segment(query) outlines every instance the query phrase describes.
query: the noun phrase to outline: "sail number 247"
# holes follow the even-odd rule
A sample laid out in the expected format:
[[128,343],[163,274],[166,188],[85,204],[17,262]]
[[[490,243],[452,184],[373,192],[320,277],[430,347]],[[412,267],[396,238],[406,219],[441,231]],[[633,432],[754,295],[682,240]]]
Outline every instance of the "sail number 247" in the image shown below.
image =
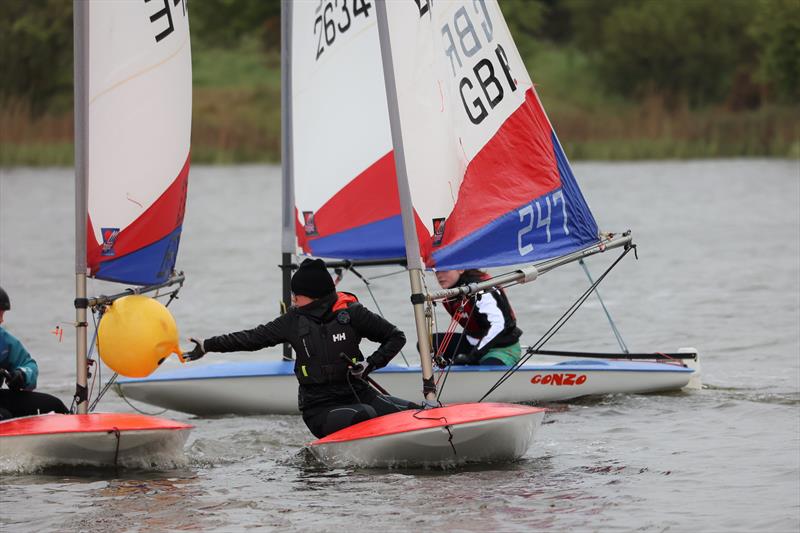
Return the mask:
[[[569,235],[566,201],[562,190],[558,190],[525,206],[518,210],[520,222],[523,226],[518,230],[518,250],[521,256],[527,255],[534,251],[534,240],[541,242],[540,234],[543,228],[546,243],[550,243],[552,239],[552,231],[563,230],[564,235]],[[559,210],[564,222],[551,229],[554,216],[558,218]]]

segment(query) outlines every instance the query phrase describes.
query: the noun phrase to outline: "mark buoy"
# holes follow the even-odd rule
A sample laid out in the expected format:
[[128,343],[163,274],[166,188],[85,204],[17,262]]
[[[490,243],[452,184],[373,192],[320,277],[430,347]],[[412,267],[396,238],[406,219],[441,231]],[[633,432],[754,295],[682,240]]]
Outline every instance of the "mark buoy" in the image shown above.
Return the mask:
[[132,295],[117,299],[105,312],[98,327],[98,351],[105,364],[119,374],[129,377],[147,377],[170,355],[174,353],[183,361],[179,343],[178,330],[174,319],[166,307],[155,299],[140,295]]

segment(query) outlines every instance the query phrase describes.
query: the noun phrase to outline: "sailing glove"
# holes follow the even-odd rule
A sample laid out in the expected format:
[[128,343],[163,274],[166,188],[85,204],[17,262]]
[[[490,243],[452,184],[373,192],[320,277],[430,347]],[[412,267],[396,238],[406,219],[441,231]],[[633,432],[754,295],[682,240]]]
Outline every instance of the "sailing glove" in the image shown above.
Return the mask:
[[10,390],[17,391],[21,390],[24,388],[26,381],[26,376],[23,370],[18,368],[12,372],[7,375],[6,379],[7,385]]
[[480,360],[477,350],[473,348],[473,349],[466,353],[457,354],[454,359],[453,362],[454,365],[478,365]]
[[371,363],[367,362],[360,362],[350,367],[350,374],[357,379],[365,380],[367,378],[368,374],[372,372],[374,368]]
[[188,361],[194,361],[201,358],[205,355],[204,343],[204,339],[189,338],[189,340],[195,344],[194,348],[190,351],[183,354],[184,359]]

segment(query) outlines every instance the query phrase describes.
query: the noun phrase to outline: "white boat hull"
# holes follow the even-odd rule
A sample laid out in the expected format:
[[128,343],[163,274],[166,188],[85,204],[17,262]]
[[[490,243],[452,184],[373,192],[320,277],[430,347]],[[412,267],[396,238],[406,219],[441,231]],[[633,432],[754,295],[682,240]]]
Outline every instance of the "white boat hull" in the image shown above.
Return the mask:
[[63,415],[51,414],[0,421],[0,465],[3,470],[75,465],[149,467],[174,464],[183,459],[183,448],[192,426],[156,418],[133,414],[110,414],[101,413],[86,415]]
[[[222,363],[167,372],[157,372],[146,379],[120,379],[116,387],[117,392],[128,399],[200,416],[274,414],[297,414],[297,382],[292,370],[292,361]],[[647,362],[592,360],[576,360],[559,363],[525,364],[488,397],[489,401],[519,403],[550,402],[595,395],[675,391],[687,386],[695,374],[694,370],[675,364]],[[506,371],[507,367],[453,367],[442,390],[441,401],[448,403],[462,403],[478,400]],[[394,396],[409,399],[419,398],[421,393],[420,367],[391,366],[371,374],[373,378]]]
[[[521,406],[509,406],[526,410],[516,414],[494,418],[485,418],[472,421],[454,421],[446,424],[378,435],[362,437],[353,434],[375,422],[382,423],[379,419],[363,422],[312,443],[309,447],[316,458],[329,467],[365,467],[369,468],[434,466],[442,467],[473,463],[489,463],[515,461],[525,454],[534,438],[544,416],[545,410]],[[446,407],[417,412],[417,416],[430,418],[447,417],[448,410],[473,407],[481,409],[503,404],[477,404],[451,405]],[[350,433],[343,438],[337,438],[337,433]],[[399,413],[390,417],[406,415],[410,413]],[[385,425],[395,422],[387,420]]]

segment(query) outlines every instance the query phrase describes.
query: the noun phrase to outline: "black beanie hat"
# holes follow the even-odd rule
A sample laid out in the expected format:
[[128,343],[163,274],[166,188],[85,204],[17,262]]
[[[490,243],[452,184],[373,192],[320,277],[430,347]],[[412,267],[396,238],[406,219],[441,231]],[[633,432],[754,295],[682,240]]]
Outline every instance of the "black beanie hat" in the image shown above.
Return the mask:
[[291,280],[291,291],[296,295],[301,295],[313,298],[319,298],[327,295],[335,291],[335,285],[331,276],[326,268],[324,261],[320,259],[305,259],[300,265]]

